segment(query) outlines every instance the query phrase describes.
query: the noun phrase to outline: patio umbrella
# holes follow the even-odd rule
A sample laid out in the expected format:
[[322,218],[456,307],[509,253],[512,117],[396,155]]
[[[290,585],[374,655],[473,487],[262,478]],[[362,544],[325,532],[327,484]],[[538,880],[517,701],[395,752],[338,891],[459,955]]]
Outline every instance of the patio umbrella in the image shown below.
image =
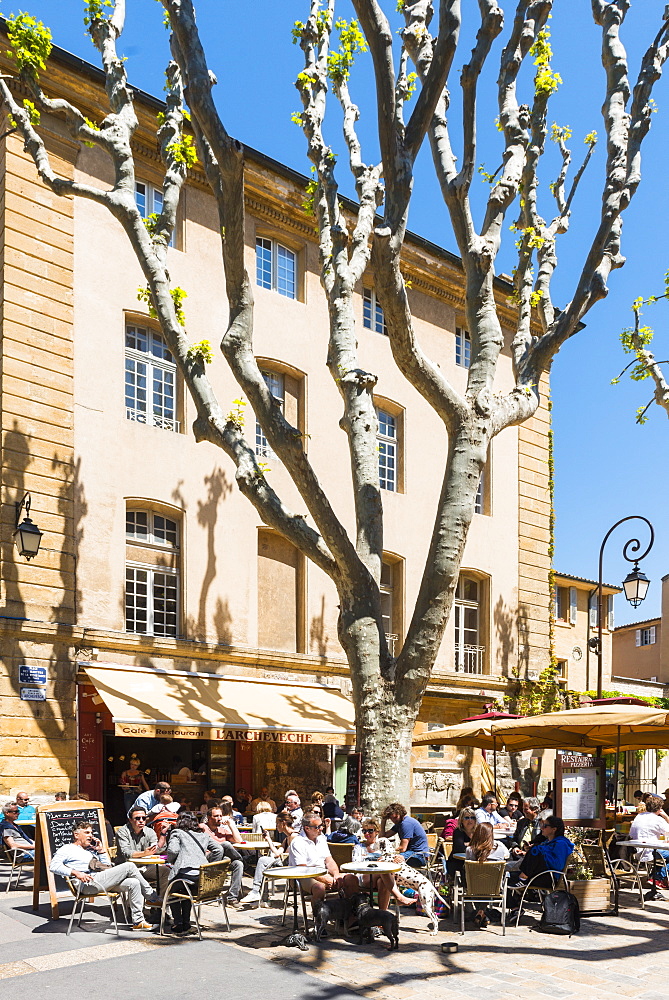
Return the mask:
[[606,753],[616,750],[666,748],[669,744],[669,712],[663,709],[637,705],[610,705],[604,704],[505,721],[501,720],[491,724],[491,735],[511,751],[530,748],[593,749],[602,748]]
[[500,720],[517,720],[519,716],[503,712],[491,711],[486,713],[468,718],[455,725],[423,734],[412,741],[412,746],[441,745],[453,745],[477,747],[483,750],[493,750],[493,787],[497,788],[497,767],[496,752],[500,744],[490,730],[494,722],[495,726]]

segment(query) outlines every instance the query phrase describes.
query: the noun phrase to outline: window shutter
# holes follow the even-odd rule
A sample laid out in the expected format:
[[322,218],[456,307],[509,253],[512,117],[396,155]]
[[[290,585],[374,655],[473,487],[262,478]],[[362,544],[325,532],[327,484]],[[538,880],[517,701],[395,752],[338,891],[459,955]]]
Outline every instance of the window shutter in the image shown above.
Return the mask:
[[595,593],[590,597],[589,606],[589,623],[591,627],[597,627],[598,623],[598,617],[597,594]]
[[571,587],[569,590],[569,599],[570,603],[569,616],[569,620],[572,625],[575,625],[577,621],[577,591],[575,587]]
[[641,630],[636,628],[635,633],[635,644],[637,647],[641,645]]
[[554,585],[553,590],[553,613],[555,621],[559,618],[559,608],[558,593],[558,589],[557,585]]
[[656,641],[656,628],[657,627],[653,626],[650,629],[650,644],[654,644]]
[[614,595],[608,595],[608,612],[607,623],[608,629],[612,631],[614,628]]

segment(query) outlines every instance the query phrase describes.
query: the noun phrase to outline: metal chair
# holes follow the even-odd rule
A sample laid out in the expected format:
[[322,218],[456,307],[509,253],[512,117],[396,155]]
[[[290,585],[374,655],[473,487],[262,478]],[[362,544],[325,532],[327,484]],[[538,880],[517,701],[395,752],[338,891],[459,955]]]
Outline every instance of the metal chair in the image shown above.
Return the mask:
[[505,861],[486,862],[465,861],[465,886],[461,885],[460,875],[457,871],[454,887],[454,916],[460,907],[460,933],[465,934],[465,905],[469,902],[474,903],[497,904],[501,905],[502,917],[502,934],[505,935],[506,921],[506,894],[508,874],[505,870]]
[[[567,857],[563,871],[553,870],[549,870],[538,873],[526,882],[520,885],[511,887],[512,892],[521,892],[521,896],[516,921],[516,926],[518,928],[524,902],[527,894],[530,890],[534,891],[538,894],[540,901],[542,896],[554,891],[562,879],[564,881],[564,889],[568,891],[567,872],[568,868],[573,863],[574,855],[573,853]],[[550,877],[551,887],[538,885],[538,880],[547,878],[545,877]]]
[[169,883],[163,898],[161,909],[160,929],[159,933],[163,936],[165,914],[169,901],[190,900],[196,924],[199,940],[203,940],[199,917],[201,904],[218,902],[223,908],[227,931],[231,930],[227,909],[227,897],[230,881],[230,860],[226,858],[220,861],[206,863],[200,866],[197,886],[192,893],[189,883],[179,877]]
[[[638,891],[641,908],[645,909],[644,893],[642,879],[642,868],[643,870],[643,877],[648,878],[650,874],[648,862],[638,860],[635,864],[627,859],[618,858],[611,861],[612,870],[614,871],[619,888],[626,888],[631,887],[634,891]],[[633,857],[637,852],[630,848],[633,852]],[[643,852],[639,852],[640,857]]]
[[34,860],[25,856],[25,850],[21,848],[9,848],[2,841],[2,849],[3,859],[11,866],[4,892],[8,893],[11,888],[12,880],[16,877],[15,889],[18,890],[21,876],[24,868],[30,867],[31,871],[34,867]]
[[70,935],[74,921],[77,915],[77,908],[80,907],[76,926],[80,927],[86,903],[92,902],[99,897],[106,898],[110,906],[115,932],[119,934],[116,912],[116,904],[120,901],[123,912],[125,923],[128,923],[127,913],[125,905],[125,898],[123,892],[109,891],[98,888],[95,894],[82,895],[83,882],[66,877],[65,880],[74,898],[74,902],[67,930],[66,936]]

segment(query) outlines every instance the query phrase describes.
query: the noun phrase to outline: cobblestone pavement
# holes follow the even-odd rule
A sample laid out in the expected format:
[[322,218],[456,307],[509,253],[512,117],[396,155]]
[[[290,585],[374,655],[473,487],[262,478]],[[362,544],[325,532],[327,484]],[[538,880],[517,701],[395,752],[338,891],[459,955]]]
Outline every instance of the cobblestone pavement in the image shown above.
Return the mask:
[[[280,908],[229,909],[232,933],[225,932],[221,911],[215,906],[204,907],[205,938],[231,946],[240,957],[250,952],[287,971],[299,971],[320,982],[326,997],[347,989],[358,995],[381,1000],[464,1000],[491,990],[531,1000],[547,997],[610,1000],[612,994],[646,1000],[666,1000],[666,983],[669,978],[669,901],[648,902],[642,911],[637,897],[622,892],[620,916],[583,918],[580,934],[570,938],[535,933],[532,916],[503,935],[497,923],[480,932],[470,926],[462,937],[448,920],[441,921],[438,936],[428,935],[426,920],[407,909],[402,910],[399,952],[390,952],[385,937],[363,947],[335,934],[304,952],[277,944],[288,928],[280,927]],[[126,963],[159,950],[179,948],[179,958],[197,962],[197,947],[203,948],[196,939],[179,940],[123,931],[118,939],[108,928],[102,910],[95,919],[85,915],[83,928],[66,937],[66,920],[48,921],[46,908],[33,915],[28,893],[10,893],[0,904],[0,980],[9,980],[38,974],[88,963],[87,982],[92,987],[104,982],[105,962],[120,958]],[[442,942],[457,942],[458,953],[441,954]]]

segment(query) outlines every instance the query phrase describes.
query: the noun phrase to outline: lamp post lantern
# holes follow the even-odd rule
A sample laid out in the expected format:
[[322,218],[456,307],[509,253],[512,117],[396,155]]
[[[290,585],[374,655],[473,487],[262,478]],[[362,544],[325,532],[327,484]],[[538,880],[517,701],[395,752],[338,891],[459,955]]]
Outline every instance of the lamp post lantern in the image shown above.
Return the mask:
[[[15,504],[15,530],[13,535],[17,549],[20,555],[30,560],[36,555],[39,550],[42,536],[42,532],[29,516],[31,504],[31,495],[27,492],[22,499]],[[22,508],[25,508],[25,515],[23,521],[19,524]]]
[[[650,533],[650,540],[646,549],[640,555],[641,544],[639,540],[635,538],[629,539],[625,544],[622,551],[624,559],[635,565],[623,582],[623,588],[627,599],[633,607],[637,607],[645,599],[650,582],[648,578],[639,568],[639,561],[648,554],[654,543],[654,530],[650,521],[645,517],[638,515],[630,515],[616,522],[609,530],[605,536],[600,547],[597,595],[598,621],[598,635],[596,640],[590,640],[591,645],[596,644],[598,665],[597,674],[597,697],[602,698],[603,661],[603,556],[606,543],[613,531],[622,524],[631,520],[641,520],[647,525]],[[630,557],[629,552],[634,553]]]

